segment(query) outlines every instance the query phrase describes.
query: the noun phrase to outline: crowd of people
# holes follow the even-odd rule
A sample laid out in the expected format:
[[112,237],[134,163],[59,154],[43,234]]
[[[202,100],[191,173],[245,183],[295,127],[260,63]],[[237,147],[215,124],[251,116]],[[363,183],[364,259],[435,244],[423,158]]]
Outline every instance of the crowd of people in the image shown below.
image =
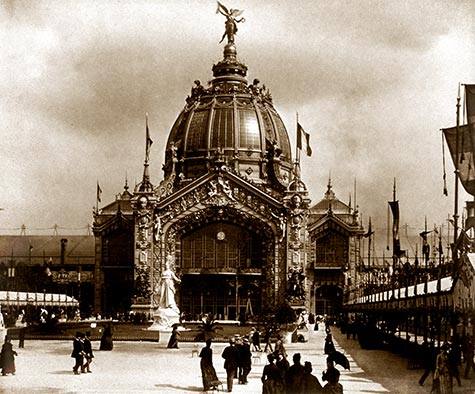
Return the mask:
[[[234,380],[243,385],[248,384],[248,377],[252,367],[252,351],[267,353],[267,363],[263,369],[261,377],[263,394],[316,394],[320,393],[343,394],[343,386],[339,383],[340,371],[335,367],[331,351],[327,358],[327,368],[322,374],[322,382],[326,382],[323,386],[316,376],[312,374],[313,370],[312,364],[309,360],[302,363],[301,354],[297,352],[292,357],[292,364],[289,363],[283,336],[279,334],[273,348],[270,340],[265,340],[267,347],[263,350],[260,345],[260,333],[253,328],[247,336],[242,337],[237,334],[229,339],[229,343],[222,352],[221,356],[224,360],[224,368],[226,372],[226,387],[228,392],[232,392]],[[223,383],[219,381],[213,362],[212,339],[207,339],[206,346],[201,349],[200,355],[201,359],[200,365],[202,374],[203,387],[205,391],[215,389]],[[330,333],[328,328],[328,334],[325,340],[327,343]]]
[[464,379],[469,379],[472,370],[475,375],[474,350],[474,345],[472,336],[464,332],[460,338],[457,334],[453,336],[452,341],[443,343],[438,350],[433,342],[424,342],[422,345],[422,358],[424,371],[419,380],[419,385],[423,386],[427,378],[432,374],[432,388],[431,392],[435,394],[449,394],[453,392],[453,387],[455,383],[459,386],[462,386],[461,376],[462,370]]

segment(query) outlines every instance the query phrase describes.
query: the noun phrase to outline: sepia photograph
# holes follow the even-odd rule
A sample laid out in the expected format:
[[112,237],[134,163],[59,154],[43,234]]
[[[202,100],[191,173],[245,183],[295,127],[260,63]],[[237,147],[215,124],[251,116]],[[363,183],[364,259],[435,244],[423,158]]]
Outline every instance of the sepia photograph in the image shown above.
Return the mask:
[[471,0],[286,0],[1,0],[0,5],[0,367],[0,394],[158,393],[341,394],[475,394],[475,2]]

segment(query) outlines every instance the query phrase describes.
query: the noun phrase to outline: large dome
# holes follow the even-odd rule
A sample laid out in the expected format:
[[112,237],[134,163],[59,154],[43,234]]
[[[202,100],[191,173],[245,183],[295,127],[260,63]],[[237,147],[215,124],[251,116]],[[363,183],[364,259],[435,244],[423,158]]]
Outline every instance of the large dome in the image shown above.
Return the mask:
[[218,164],[256,183],[267,183],[279,188],[286,187],[291,177],[292,166],[291,149],[288,134],[281,118],[273,106],[270,92],[256,80],[250,85],[246,79],[247,67],[237,60],[236,46],[229,42],[224,49],[224,59],[213,66],[213,78],[207,87],[196,81],[191,93],[187,98],[185,107],[179,115],[172,128],[167,143],[164,170],[166,178],[175,170],[181,181],[190,181],[208,172],[211,166]]

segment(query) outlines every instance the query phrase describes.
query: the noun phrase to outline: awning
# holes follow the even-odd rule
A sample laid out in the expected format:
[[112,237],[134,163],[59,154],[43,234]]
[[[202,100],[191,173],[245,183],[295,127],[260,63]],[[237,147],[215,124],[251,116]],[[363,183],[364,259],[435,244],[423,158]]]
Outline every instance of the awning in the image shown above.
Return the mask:
[[5,291],[0,291],[0,305],[15,305],[52,306],[79,306],[79,302],[74,298],[65,294],[43,293],[27,292]]

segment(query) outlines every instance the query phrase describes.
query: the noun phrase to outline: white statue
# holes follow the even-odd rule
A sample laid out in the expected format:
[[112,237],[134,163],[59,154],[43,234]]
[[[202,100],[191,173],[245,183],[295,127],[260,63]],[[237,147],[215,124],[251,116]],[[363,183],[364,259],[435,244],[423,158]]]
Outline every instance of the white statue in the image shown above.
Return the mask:
[[165,270],[162,272],[160,285],[160,289],[159,308],[170,308],[177,312],[179,312],[175,299],[175,282],[180,283],[181,281],[176,275],[173,269],[173,257],[168,255],[165,265]]
[[1,304],[0,307],[0,329],[5,328],[5,325],[3,315],[1,311]]

